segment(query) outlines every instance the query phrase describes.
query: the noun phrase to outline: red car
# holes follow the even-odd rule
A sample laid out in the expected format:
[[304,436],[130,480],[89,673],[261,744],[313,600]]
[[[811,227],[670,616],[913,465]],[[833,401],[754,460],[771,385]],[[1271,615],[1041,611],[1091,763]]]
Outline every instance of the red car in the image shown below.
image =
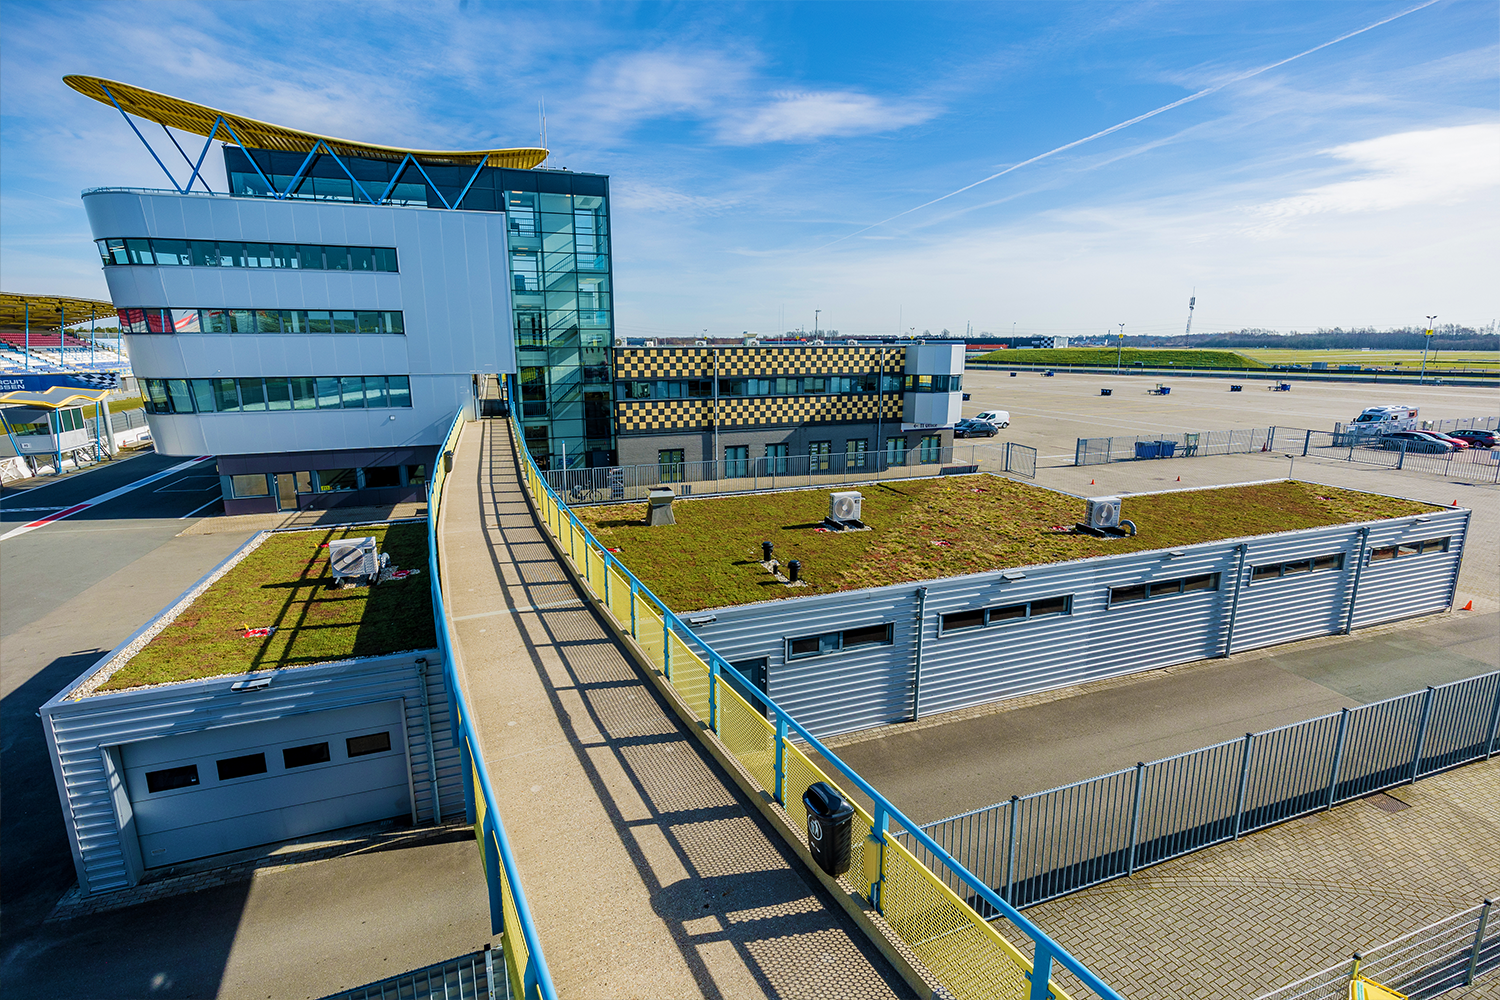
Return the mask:
[[1412,432],[1446,444],[1455,450],[1462,450],[1470,447],[1470,442],[1435,431],[1429,430],[1419,430]]
[[1473,448],[1491,449],[1497,445],[1497,436],[1494,431],[1483,429],[1456,430],[1450,437],[1456,438],[1468,442]]

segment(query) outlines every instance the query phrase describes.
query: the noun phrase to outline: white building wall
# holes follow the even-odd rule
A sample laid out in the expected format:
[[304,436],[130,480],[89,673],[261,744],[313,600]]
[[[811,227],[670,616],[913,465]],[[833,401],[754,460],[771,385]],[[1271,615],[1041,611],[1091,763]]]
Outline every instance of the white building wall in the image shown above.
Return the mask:
[[170,455],[237,454],[309,450],[437,445],[455,410],[471,401],[472,375],[516,372],[504,213],[108,190],[85,194],[84,203],[95,238],[133,237],[396,247],[399,274],[205,267],[114,266],[103,268],[112,299],[119,307],[240,308],[390,310],[403,312],[405,335],[184,334],[124,336],[136,376],[147,378],[185,378],[336,375],[410,375],[413,405],[410,410],[318,411],[148,416],[158,450]]

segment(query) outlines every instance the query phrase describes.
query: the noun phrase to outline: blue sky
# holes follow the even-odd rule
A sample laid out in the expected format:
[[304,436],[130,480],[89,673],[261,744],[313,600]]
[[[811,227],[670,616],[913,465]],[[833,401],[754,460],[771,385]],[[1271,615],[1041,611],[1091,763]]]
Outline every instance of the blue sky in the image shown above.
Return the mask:
[[[1180,332],[1196,291],[1194,330],[1418,325],[1426,314],[1472,326],[1492,323],[1500,303],[1500,16],[1492,0],[1405,2],[550,4],[4,3],[0,63],[0,265],[5,290],[106,295],[77,194],[92,186],[167,184],[117,113],[64,87],[64,73],[96,74],[286,125],[373,142],[435,149],[536,144],[539,101],[546,100],[550,164],[611,175],[619,332],[628,335],[769,332],[820,323],[847,332],[975,330],[1047,334]],[[1210,94],[928,205],[968,184],[1206,89]],[[1256,75],[1256,71],[1395,15],[1395,19]]]

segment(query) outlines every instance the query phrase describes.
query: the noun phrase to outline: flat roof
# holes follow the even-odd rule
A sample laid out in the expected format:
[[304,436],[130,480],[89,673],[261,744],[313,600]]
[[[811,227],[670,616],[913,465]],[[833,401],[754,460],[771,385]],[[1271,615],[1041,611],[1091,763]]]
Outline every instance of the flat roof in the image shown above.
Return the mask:
[[[182,607],[155,620],[132,650],[131,645],[84,681],[81,692],[88,694],[435,648],[425,521],[274,532]],[[371,587],[333,590],[326,542],[347,537],[375,537],[380,552],[390,554],[392,566],[420,572]],[[253,634],[258,629],[275,629],[268,635]]]
[[[423,163],[445,163],[529,169],[540,165],[550,152],[544,148],[530,147],[461,151],[420,150],[359,142],[281,126],[222,111],[210,107],[108,79],[82,75],[64,76],[65,84],[90,98],[158,124],[209,138],[218,127],[218,137],[246,148],[308,153],[321,141],[339,155],[382,160],[400,160],[409,155]],[[221,122],[228,125],[232,133],[224,131]]]
[[[1137,536],[1109,540],[1067,531],[1085,517],[1085,499],[994,475],[978,474],[681,500],[674,503],[675,526],[645,527],[645,503],[582,507],[574,511],[647,587],[677,613],[948,577],[1424,513],[1444,507],[1295,480],[1124,496],[1121,516],[1137,524]],[[821,531],[831,492],[848,489],[863,494],[863,520],[872,530],[848,532]],[[771,541],[783,569],[792,558],[800,561],[805,587],[778,586],[760,565],[762,541]]]

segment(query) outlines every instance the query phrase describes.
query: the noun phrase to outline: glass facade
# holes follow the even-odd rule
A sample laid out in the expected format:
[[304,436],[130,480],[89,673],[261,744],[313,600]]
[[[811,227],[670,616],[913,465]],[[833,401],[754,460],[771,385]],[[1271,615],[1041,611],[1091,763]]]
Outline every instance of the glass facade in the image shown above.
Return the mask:
[[[294,183],[306,154],[224,147],[231,192],[244,197],[271,196],[264,177],[293,198],[363,202],[383,197],[391,204],[505,212],[519,386],[518,401],[526,442],[539,463],[549,468],[611,465],[615,458],[610,355],[614,337],[608,177],[542,169],[529,170],[423,163],[427,177],[409,163],[397,177],[398,162],[317,155]],[[111,248],[103,247],[100,254],[114,256]]]

